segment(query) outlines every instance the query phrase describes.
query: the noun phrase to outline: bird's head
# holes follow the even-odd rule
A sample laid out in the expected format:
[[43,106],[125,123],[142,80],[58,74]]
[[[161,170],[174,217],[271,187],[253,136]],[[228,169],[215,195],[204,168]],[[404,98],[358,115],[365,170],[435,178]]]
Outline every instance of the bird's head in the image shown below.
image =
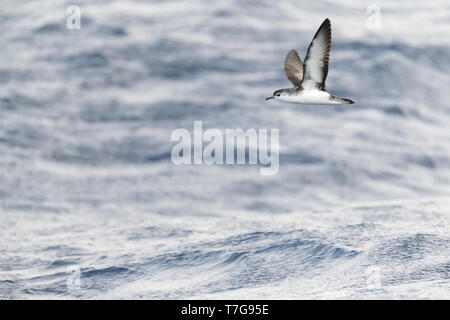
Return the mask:
[[271,97],[267,97],[266,100],[273,99],[279,99],[279,100],[283,99],[283,98],[288,96],[288,90],[290,89],[280,89],[275,91]]

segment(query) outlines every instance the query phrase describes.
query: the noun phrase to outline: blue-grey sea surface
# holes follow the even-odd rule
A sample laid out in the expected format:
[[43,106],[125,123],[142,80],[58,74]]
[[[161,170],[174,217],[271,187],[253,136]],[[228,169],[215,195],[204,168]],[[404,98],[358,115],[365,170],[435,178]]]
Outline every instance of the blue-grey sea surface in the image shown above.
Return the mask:
[[[328,1],[175,0],[163,1],[124,0],[118,1],[0,1],[0,299],[329,299],[415,299],[450,298],[450,1],[375,1],[344,1],[339,4]],[[277,175],[262,176],[256,165],[174,165],[171,160],[171,133],[178,127],[192,131],[195,120],[203,121],[203,128],[280,129],[280,166]],[[327,88],[331,93],[357,101],[351,105],[325,106],[296,105],[264,100],[276,89],[290,87],[283,71],[284,56],[295,47],[303,58],[317,28],[327,16],[332,21],[333,39]],[[81,29],[69,29],[67,8],[74,3],[81,9]]]

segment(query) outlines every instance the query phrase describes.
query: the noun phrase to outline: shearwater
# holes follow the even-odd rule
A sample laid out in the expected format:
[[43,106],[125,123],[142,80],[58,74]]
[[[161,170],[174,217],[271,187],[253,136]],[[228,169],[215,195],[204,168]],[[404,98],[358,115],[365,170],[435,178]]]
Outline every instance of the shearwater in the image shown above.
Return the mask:
[[280,89],[275,91],[271,97],[266,98],[266,100],[273,99],[279,100],[283,102],[305,104],[354,104],[352,100],[333,95],[327,92],[325,86],[325,82],[328,72],[328,68],[331,43],[331,23],[327,17],[323,22],[317,31],[309,46],[306,56],[304,64],[302,62],[296,50],[293,49],[289,51],[285,59],[285,72],[289,80],[294,84],[293,88]]

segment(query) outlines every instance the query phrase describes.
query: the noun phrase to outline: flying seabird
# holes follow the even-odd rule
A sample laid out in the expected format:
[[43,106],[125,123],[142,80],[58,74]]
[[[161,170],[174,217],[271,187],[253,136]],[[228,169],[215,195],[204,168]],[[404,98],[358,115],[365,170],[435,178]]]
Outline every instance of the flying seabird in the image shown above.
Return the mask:
[[352,100],[332,95],[327,92],[325,86],[325,82],[328,72],[329,57],[331,44],[331,26],[330,21],[327,17],[323,22],[317,31],[308,49],[304,64],[303,64],[296,50],[293,49],[289,51],[285,59],[285,72],[289,80],[293,83],[294,87],[290,88],[276,90],[271,97],[266,98],[266,100],[273,99],[279,100],[283,102],[305,104],[354,104]]

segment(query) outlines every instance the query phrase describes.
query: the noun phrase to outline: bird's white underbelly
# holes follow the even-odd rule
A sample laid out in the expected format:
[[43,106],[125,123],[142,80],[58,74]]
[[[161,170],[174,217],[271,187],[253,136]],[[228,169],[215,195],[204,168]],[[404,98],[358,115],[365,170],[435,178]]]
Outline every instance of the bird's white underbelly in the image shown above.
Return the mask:
[[284,96],[277,98],[284,102],[292,103],[307,104],[341,104],[337,101],[330,100],[330,94],[324,91],[318,90],[302,90],[296,95]]

